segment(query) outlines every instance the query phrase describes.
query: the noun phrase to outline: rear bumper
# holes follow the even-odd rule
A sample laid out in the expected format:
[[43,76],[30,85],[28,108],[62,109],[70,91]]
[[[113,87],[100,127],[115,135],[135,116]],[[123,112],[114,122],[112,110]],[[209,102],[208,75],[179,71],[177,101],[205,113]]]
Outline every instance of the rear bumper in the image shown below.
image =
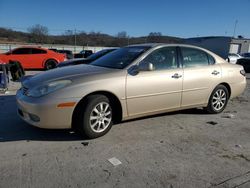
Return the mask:
[[[73,111],[77,103],[80,99],[76,98],[58,99],[52,99],[48,100],[48,97],[43,97],[46,99],[38,98],[34,98],[28,97],[22,94],[23,93],[19,90],[17,93],[16,98],[18,109],[18,113],[21,118],[27,123],[40,128],[53,129],[64,129],[71,128]],[[61,108],[57,107],[57,105],[62,103],[66,103],[67,102],[75,102],[75,106]]]

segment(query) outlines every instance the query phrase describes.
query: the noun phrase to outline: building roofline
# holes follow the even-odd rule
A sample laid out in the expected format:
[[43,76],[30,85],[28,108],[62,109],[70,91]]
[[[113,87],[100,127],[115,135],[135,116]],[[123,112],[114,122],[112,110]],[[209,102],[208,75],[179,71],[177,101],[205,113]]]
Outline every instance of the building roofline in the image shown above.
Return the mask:
[[237,38],[229,36],[204,36],[202,37],[194,37],[183,39],[185,40],[200,39],[214,39],[221,38],[225,38],[233,40],[250,40],[250,38]]

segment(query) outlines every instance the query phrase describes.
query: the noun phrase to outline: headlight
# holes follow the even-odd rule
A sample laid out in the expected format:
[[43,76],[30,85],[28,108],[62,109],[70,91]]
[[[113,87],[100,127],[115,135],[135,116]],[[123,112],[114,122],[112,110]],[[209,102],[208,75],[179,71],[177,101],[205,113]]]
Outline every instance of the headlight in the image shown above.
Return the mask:
[[46,95],[59,89],[63,88],[72,83],[70,80],[58,80],[60,81],[56,81],[50,82],[46,84],[29,89],[28,94],[27,92],[27,96],[36,97],[40,97]]

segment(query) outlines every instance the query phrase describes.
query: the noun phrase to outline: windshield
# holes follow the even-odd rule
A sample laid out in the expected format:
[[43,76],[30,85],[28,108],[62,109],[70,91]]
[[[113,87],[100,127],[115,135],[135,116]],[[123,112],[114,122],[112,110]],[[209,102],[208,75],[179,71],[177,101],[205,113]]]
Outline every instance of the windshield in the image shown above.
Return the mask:
[[110,53],[94,61],[95,62],[89,63],[92,65],[110,68],[118,69],[122,69],[131,64],[133,60],[134,60],[138,57],[144,52],[148,50],[151,47],[145,46],[130,46],[132,47],[127,47],[121,48]]

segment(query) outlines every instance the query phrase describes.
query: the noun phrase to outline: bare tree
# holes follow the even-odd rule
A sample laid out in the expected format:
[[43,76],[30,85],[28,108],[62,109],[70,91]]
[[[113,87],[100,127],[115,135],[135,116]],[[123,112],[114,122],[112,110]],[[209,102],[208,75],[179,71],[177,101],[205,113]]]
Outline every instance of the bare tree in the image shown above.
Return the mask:
[[[181,38],[171,37],[167,36],[163,36],[160,32],[150,32],[147,36],[141,37],[131,37],[124,31],[120,32],[114,36],[99,32],[95,32],[93,31],[89,33],[82,31],[78,31],[77,34],[74,29],[65,30],[62,34],[58,35],[48,35],[48,29],[45,27],[40,25],[36,25],[28,29],[29,33],[26,32],[16,31],[9,29],[0,27],[0,38],[3,38],[5,40],[14,42],[18,41],[19,42],[33,42],[38,43],[45,42],[49,42],[53,44],[65,44],[74,45],[76,41],[76,44],[76,45],[87,46],[87,45],[92,46],[123,46],[132,44],[136,44],[150,42],[174,43],[181,43],[183,42]],[[75,32],[76,36],[76,40],[75,39]]]
[[62,35],[70,36],[74,35],[74,34],[73,30],[65,30],[64,34]]
[[148,36],[148,42],[160,42],[162,36],[161,32],[150,32]]
[[117,37],[118,38],[127,38],[127,32],[125,31],[120,31],[122,32],[118,32]]
[[47,42],[48,38],[48,33],[49,35],[48,28],[45,26],[43,26],[39,24],[37,24],[28,28],[28,32],[31,34],[32,38],[32,42],[40,43],[44,43]]
[[118,32],[116,36],[117,40],[116,38],[117,42],[116,41],[117,45],[118,46],[124,46],[128,44],[129,42],[128,43],[129,39],[129,36],[128,36],[126,31],[120,31],[122,32]]
[[151,32],[150,31],[149,36],[162,36],[161,32]]

